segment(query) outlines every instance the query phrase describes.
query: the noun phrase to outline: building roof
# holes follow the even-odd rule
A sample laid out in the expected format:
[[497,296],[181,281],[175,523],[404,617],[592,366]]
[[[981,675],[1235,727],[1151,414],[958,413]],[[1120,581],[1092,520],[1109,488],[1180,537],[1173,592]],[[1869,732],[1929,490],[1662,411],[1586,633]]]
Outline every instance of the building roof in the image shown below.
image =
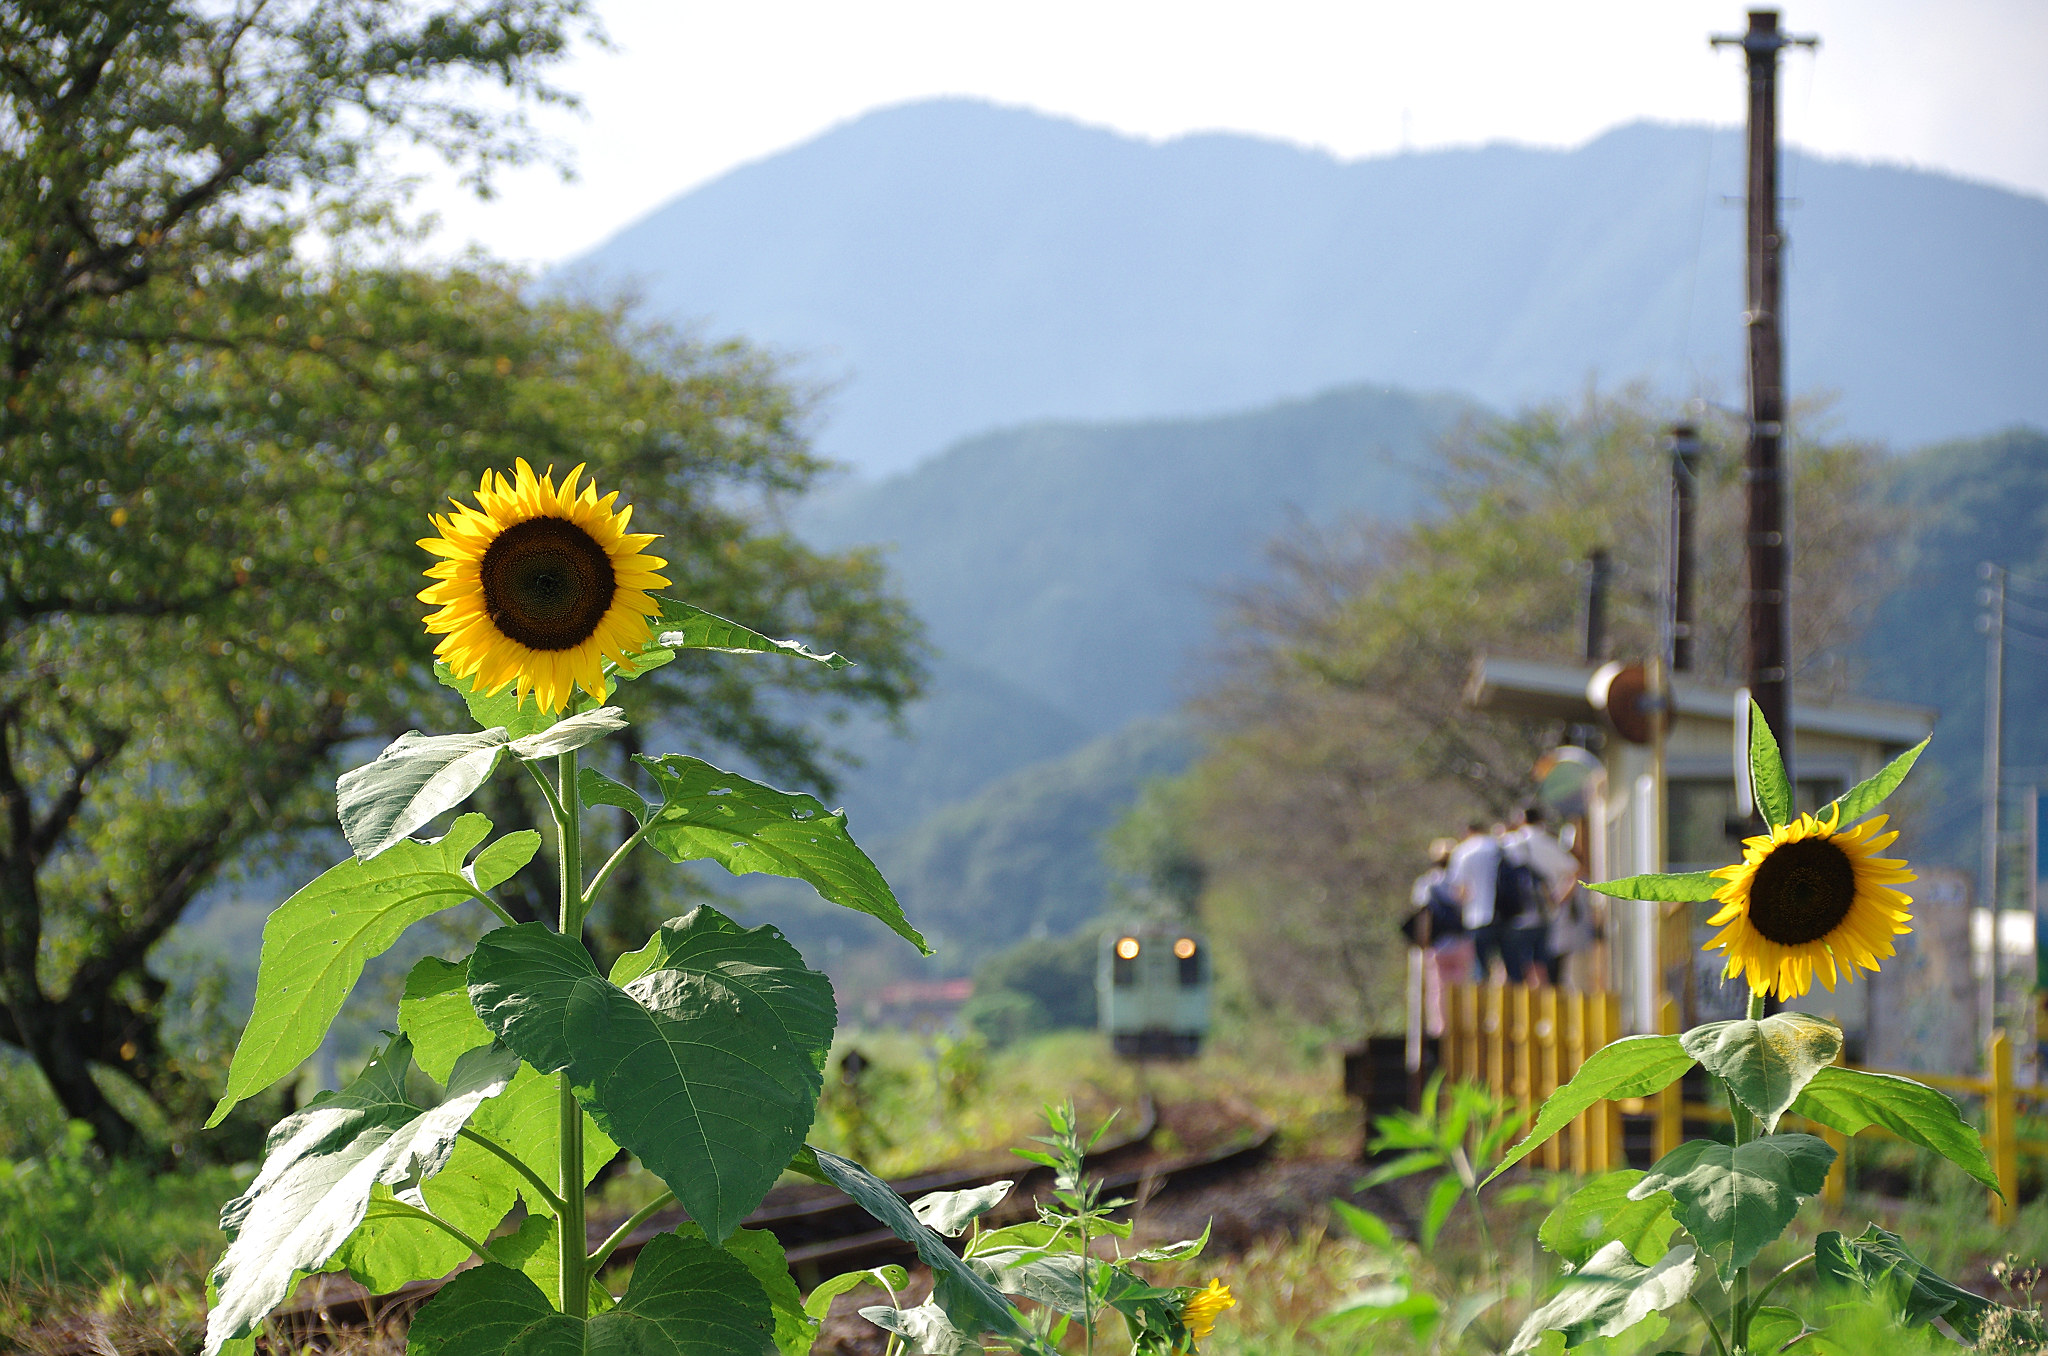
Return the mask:
[[[1587,692],[1597,667],[1481,655],[1475,658],[1464,696],[1476,708],[1513,716],[1590,723],[1602,720]],[[1824,703],[1798,701],[1796,687],[1792,721],[1796,732],[1843,736],[1902,746],[1917,743],[1931,732],[1939,714],[1937,708],[1851,696]],[[1673,705],[1677,715],[1733,722],[1737,690],[1706,683],[1682,674],[1673,676]]]

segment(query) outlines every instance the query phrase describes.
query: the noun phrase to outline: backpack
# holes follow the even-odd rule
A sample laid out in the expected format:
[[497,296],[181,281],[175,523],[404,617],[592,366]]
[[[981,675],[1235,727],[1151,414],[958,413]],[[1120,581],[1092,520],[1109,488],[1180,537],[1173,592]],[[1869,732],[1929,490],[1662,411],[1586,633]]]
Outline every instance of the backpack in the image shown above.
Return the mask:
[[1461,906],[1446,882],[1438,881],[1429,887],[1426,903],[1409,914],[1399,929],[1413,945],[1423,945],[1462,934],[1465,930]]
[[1500,854],[1496,870],[1494,905],[1494,919],[1497,923],[1510,924],[1532,917],[1540,918],[1542,914],[1542,896],[1533,870],[1527,863],[1514,861],[1504,848]]

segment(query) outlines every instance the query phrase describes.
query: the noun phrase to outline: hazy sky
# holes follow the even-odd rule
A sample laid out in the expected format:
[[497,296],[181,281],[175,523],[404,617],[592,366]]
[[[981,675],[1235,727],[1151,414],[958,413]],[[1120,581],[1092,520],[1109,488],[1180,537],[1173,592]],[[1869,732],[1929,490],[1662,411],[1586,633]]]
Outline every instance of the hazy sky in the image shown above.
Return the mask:
[[[585,46],[555,77],[586,101],[582,115],[546,112],[537,119],[578,172],[574,183],[540,167],[504,177],[496,200],[480,203],[435,174],[417,201],[443,218],[437,251],[474,243],[504,257],[538,264],[578,253],[681,191],[878,107],[936,95],[969,95],[1042,110],[1150,138],[1221,129],[1284,139],[1349,158],[1496,140],[1569,147],[1632,119],[1738,124],[1745,102],[1740,53],[1708,50],[1707,35],[1745,26],[1741,5],[1697,0],[1435,0],[1403,3],[1272,0],[1226,4],[1181,0],[597,0],[612,51]],[[2048,0],[1802,0],[1783,9],[1786,28],[1822,37],[1819,53],[1788,52],[1780,92],[1786,139],[1824,154],[1916,164],[2048,195]]]

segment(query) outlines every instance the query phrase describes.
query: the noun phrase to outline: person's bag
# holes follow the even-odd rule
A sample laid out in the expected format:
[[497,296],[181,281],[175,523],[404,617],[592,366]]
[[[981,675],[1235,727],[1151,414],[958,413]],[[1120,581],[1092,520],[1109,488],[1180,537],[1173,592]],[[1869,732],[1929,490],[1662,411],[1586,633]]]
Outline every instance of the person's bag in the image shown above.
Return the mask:
[[1425,946],[1466,932],[1462,909],[1447,884],[1438,881],[1429,887],[1425,904],[1411,911],[1400,924],[1400,930],[1413,946]]
[[1527,863],[1515,861],[1507,851],[1501,851],[1496,869],[1494,911],[1494,918],[1508,924],[1528,921],[1532,916],[1541,918],[1542,913],[1542,894],[1533,871]]

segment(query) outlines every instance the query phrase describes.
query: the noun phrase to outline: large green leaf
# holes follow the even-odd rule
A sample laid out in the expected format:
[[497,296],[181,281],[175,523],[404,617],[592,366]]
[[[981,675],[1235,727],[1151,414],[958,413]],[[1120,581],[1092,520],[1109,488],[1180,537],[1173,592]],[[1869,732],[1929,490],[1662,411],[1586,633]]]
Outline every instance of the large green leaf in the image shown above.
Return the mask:
[[1592,1180],[1554,1208],[1538,1229],[1539,1242],[1577,1268],[1585,1265],[1595,1253],[1611,1242],[1622,1242],[1638,1263],[1648,1266],[1666,1254],[1678,1226],[1672,1215],[1673,1198],[1666,1192],[1656,1192],[1637,1200],[1629,1194],[1646,1174],[1635,1169],[1614,1170]]
[[1852,1136],[1873,1125],[1882,1128],[1904,1140],[1938,1152],[1992,1190],[2001,1190],[1978,1131],[1964,1120],[1954,1102],[1938,1090],[1899,1076],[1841,1068],[1820,1069],[1792,1104],[1790,1112]]
[[1876,775],[1856,785],[1821,811],[1821,818],[1826,819],[1831,811],[1835,814],[1835,823],[1844,828],[1851,826],[1873,813],[1897,788],[1931,742],[1931,736],[1898,756]]
[[[540,1231],[551,1244],[554,1236],[543,1199],[524,1176],[493,1152],[466,1136],[458,1140],[444,1167],[418,1189],[426,1207],[472,1237],[482,1239],[493,1231],[520,1197],[524,1195],[529,1216],[522,1230]],[[379,1294],[417,1277],[445,1275],[468,1257],[467,1252],[443,1231],[415,1218],[376,1215],[374,1210],[330,1261]],[[560,1101],[555,1078],[522,1065],[506,1091],[484,1102],[466,1127],[511,1151],[552,1189],[559,1170]],[[583,1131],[584,1183],[617,1155],[618,1148],[585,1112]],[[553,1261],[536,1256],[527,1271],[552,1276]],[[494,1242],[492,1251],[508,1264],[519,1265]]]
[[1662,1091],[1692,1067],[1696,1060],[1684,1051],[1675,1035],[1639,1035],[1612,1042],[1592,1054],[1567,1084],[1553,1092],[1541,1107],[1534,1127],[1502,1160],[1486,1180],[1490,1182],[1568,1124],[1574,1117],[1603,1099],[1647,1096]]
[[403,1197],[445,1166],[460,1130],[481,1102],[506,1090],[518,1066],[512,1052],[500,1046],[471,1052],[458,1062],[444,1102],[426,1111],[406,1096],[405,1079],[412,1065],[410,1043],[400,1035],[343,1091],[322,1096],[272,1129],[263,1165],[247,1190],[223,1209],[220,1225],[231,1241],[211,1276],[220,1298],[208,1316],[207,1356],[214,1356],[223,1342],[247,1333],[288,1294],[296,1273],[321,1269],[361,1223],[376,1185],[391,1186]]
[[516,698],[510,685],[493,696],[482,696],[469,680],[457,679],[445,664],[437,661],[434,667],[435,676],[444,685],[461,695],[473,719],[484,729],[503,728],[510,739],[524,738],[549,728],[561,718],[559,713],[543,711],[530,693],[523,703]]
[[[848,833],[843,813],[829,812],[812,796],[778,791],[687,756],[635,756],[634,760],[654,777],[663,795],[663,806],[650,812],[643,802],[636,814],[648,826],[645,840],[676,863],[709,858],[736,875],[759,872],[804,880],[830,902],[874,916],[929,955],[924,939],[908,922],[885,879]],[[633,810],[630,792],[606,779],[591,779],[595,801]]]
[[1589,888],[1612,897],[1669,902],[1700,902],[1714,899],[1717,891],[1728,882],[1708,872],[1645,874],[1590,884]]
[[1698,1272],[1694,1249],[1687,1244],[1672,1248],[1653,1265],[1643,1266],[1632,1256],[1626,1244],[1614,1240],[1592,1255],[1584,1266],[1563,1277],[1561,1292],[1527,1318],[1508,1349],[1511,1355],[1538,1350],[1548,1329],[1561,1331],[1567,1349],[1597,1338],[1618,1336],[1649,1315],[1684,1302]]
[[1796,813],[1794,795],[1786,773],[1779,744],[1757,703],[1752,698],[1749,710],[1749,765],[1752,793],[1757,809],[1770,827],[1777,828],[1789,822]]
[[951,1250],[942,1237],[919,1221],[910,1207],[893,1188],[851,1160],[811,1146],[789,1166],[838,1187],[899,1238],[911,1244],[921,1260],[932,1269],[938,1279],[934,1297],[954,1326],[971,1336],[991,1331],[1033,1352],[1045,1350],[1028,1332],[1018,1314],[1002,1294]]
[[1670,1192],[1673,1214],[1716,1265],[1725,1286],[1736,1268],[1747,1266],[1763,1248],[1779,1237],[1796,1213],[1802,1199],[1819,1194],[1836,1152],[1817,1137],[1802,1134],[1771,1134],[1736,1147],[1704,1140],[1687,1141],[1665,1156],[1630,1190],[1631,1198],[1644,1199],[1657,1192]]
[[[764,933],[744,933],[720,966],[696,970],[652,969],[622,988],[601,976],[581,942],[532,923],[495,930],[481,938],[468,968],[472,1001],[487,1026],[538,1070],[567,1070],[574,1088],[601,1127],[669,1185],[692,1217],[720,1241],[762,1200],[810,1126],[823,1080],[810,1048],[791,1034],[808,1030],[816,1015],[808,995],[823,979],[808,980],[792,947]],[[732,973],[750,966],[761,972],[737,981]]]
[[1730,1092],[1761,1121],[1766,1132],[1774,1130],[1780,1117],[1814,1076],[1835,1061],[1843,1045],[1840,1028],[1821,1018],[1798,1012],[1782,1012],[1759,1020],[1739,1019],[1706,1024],[1686,1032],[1680,1041],[1689,1055],[1724,1080]]
[[476,890],[462,863],[490,831],[490,821],[478,813],[459,817],[446,836],[435,842],[406,841],[369,863],[351,858],[323,873],[280,905],[265,923],[254,1006],[232,1060],[226,1088],[207,1125],[217,1125],[236,1104],[288,1074],[315,1051],[369,959],[385,952],[411,924],[475,896]]
[[464,802],[489,778],[509,741],[504,729],[479,732],[428,737],[411,730],[386,747],[372,763],[342,773],[336,784],[338,815],[343,832],[359,860],[369,861],[442,814]]
[[745,1020],[759,1029],[779,1048],[785,1041],[804,1052],[821,1075],[827,1061],[837,1020],[836,1003],[829,978],[807,967],[800,953],[770,924],[746,930],[714,908],[701,905],[682,918],[665,921],[641,949],[621,956],[609,974],[613,984],[625,986],[658,969],[701,975],[729,994],[745,1013]]
[[[807,1356],[815,1342],[822,1324],[808,1315],[803,1298],[788,1267],[787,1256],[779,1239],[770,1230],[737,1229],[725,1244],[725,1251],[745,1264],[768,1298],[773,1312],[775,1345],[781,1356]],[[697,1227],[686,1223],[675,1231],[682,1236],[703,1236]]]
[[507,1267],[487,1263],[456,1276],[415,1316],[408,1335],[408,1356],[758,1356],[775,1350],[770,1302],[743,1261],[701,1239],[665,1234],[655,1237],[639,1254],[628,1289],[615,1308],[585,1319],[561,1314],[531,1278]]
[[1953,1284],[1927,1267],[1908,1250],[1899,1236],[1873,1224],[1855,1239],[1846,1239],[1836,1231],[1823,1232],[1816,1238],[1814,1255],[1817,1274],[1825,1282],[1852,1287],[1885,1302],[1898,1320],[1909,1326],[1920,1326],[1940,1317],[1972,1344],[1976,1342],[1986,1317],[2004,1307]]
[[423,957],[409,970],[398,1008],[398,1027],[411,1041],[418,1066],[438,1081],[445,1081],[456,1059],[468,1050],[489,1044],[493,1037],[475,1012],[468,993],[467,961],[450,962],[434,956]]
[[1000,1180],[981,1187],[955,1191],[928,1193],[912,1204],[913,1214],[928,1227],[946,1237],[957,1237],[965,1231],[972,1221],[996,1206],[1006,1197],[1014,1184],[1011,1180]]

